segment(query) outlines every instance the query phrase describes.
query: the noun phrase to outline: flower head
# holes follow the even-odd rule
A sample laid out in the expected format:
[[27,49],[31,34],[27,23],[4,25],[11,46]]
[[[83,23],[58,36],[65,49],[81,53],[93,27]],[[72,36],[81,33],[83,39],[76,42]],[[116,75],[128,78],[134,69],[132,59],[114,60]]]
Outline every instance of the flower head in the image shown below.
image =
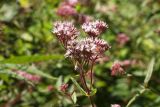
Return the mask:
[[117,61],[115,62],[114,63],[111,68],[111,74],[112,76],[121,75],[125,74],[124,69],[122,67],[121,63]]
[[106,30],[107,27],[108,29],[108,26],[105,22],[97,20],[95,21],[87,22],[82,25],[82,29],[90,36],[92,37],[96,37]]
[[110,48],[110,47],[107,42],[106,42],[103,40],[96,38],[87,38],[83,39],[78,41],[78,40],[71,41],[69,44],[70,44],[67,48],[66,57],[74,58],[80,60],[95,60],[101,56],[104,52]]
[[53,33],[54,34],[55,34],[59,41],[64,45],[66,45],[68,41],[72,40],[76,38],[77,38],[77,37],[79,33],[75,27],[74,26],[72,22],[66,22],[68,21],[61,22],[59,21],[54,23],[54,27],[52,31]]
[[126,34],[122,33],[118,34],[118,36],[116,40],[120,45],[123,45],[127,43],[130,39]]
[[72,16],[76,14],[77,14],[77,12],[74,7],[71,6],[65,3],[61,5],[60,5],[57,11],[57,14],[60,16]]

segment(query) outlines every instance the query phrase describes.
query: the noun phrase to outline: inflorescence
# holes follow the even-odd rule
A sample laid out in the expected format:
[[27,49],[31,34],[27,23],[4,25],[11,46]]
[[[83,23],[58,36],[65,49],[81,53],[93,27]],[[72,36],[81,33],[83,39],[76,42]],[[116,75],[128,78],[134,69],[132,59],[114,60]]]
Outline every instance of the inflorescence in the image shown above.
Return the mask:
[[110,47],[109,44],[105,41],[99,38],[98,38],[100,34],[104,32],[108,27],[108,26],[105,22],[97,20],[96,21],[88,22],[87,22],[82,25],[82,30],[83,28],[84,32],[88,34],[88,37],[81,39],[77,39],[80,33],[79,32],[75,27],[72,22],[63,21],[65,22],[58,21],[54,23],[54,27],[52,32],[53,32],[58,39],[61,44],[65,47],[66,51],[66,52],[65,56],[75,60],[79,62],[85,61],[87,62],[94,61],[102,56],[106,50],[107,51]]

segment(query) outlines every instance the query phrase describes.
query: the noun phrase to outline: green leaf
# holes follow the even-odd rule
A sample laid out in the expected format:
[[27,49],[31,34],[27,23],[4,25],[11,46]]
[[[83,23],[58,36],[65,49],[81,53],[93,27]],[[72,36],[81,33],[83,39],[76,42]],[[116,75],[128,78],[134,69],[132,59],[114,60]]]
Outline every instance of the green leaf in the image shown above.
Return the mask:
[[149,65],[147,70],[147,74],[144,81],[144,85],[147,86],[150,79],[152,75],[154,65],[155,61],[155,58],[152,58]]
[[[7,3],[1,6],[3,7],[0,7],[0,19],[1,21],[5,21],[9,22],[10,21],[15,17],[18,12],[18,5],[15,3],[7,4]],[[3,4],[3,3],[2,2],[2,4]]]
[[39,75],[45,77],[49,79],[53,79],[54,80],[58,78],[51,76],[51,75],[44,72],[40,70],[38,70],[34,65],[30,67],[27,69],[28,72]]
[[59,76],[56,83],[56,88],[58,88],[62,85],[63,81],[63,77],[61,76]]
[[77,101],[77,97],[75,92],[74,92],[71,97],[72,97],[72,99],[74,103],[75,105]]
[[92,96],[96,94],[97,90],[96,88],[93,88],[90,93],[90,96]]
[[83,95],[88,96],[88,95],[83,89],[82,87],[81,89],[81,87],[74,78],[71,77],[71,79],[74,84],[80,91]]
[[53,54],[55,55],[39,55],[25,56],[18,56],[11,58],[2,60],[1,62],[0,60],[0,63],[4,63],[2,64],[7,63],[20,64],[29,63],[42,61],[53,60],[57,60],[65,58],[61,55]]

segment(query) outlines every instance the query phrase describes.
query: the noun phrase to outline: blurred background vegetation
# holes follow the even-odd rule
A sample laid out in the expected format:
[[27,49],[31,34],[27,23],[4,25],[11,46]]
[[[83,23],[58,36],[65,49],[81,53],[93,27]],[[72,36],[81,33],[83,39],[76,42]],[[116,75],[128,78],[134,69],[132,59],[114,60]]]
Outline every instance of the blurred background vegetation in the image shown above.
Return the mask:
[[[76,74],[73,66],[71,62],[63,57],[65,52],[51,32],[53,21],[65,19],[57,15],[56,11],[61,0],[0,0],[0,107],[72,107],[69,101],[59,91],[59,87],[62,82],[68,82],[71,88],[73,85],[69,79],[72,76]],[[95,104],[99,107],[110,107],[110,104],[118,103],[124,107],[127,103],[141,88],[140,84],[142,84],[147,73],[147,69],[150,61],[154,56],[155,60],[155,63],[152,77],[149,83],[149,91],[146,92],[133,103],[132,107],[160,107],[160,57],[160,0],[81,0],[82,4],[75,7],[79,13],[80,13],[92,16],[96,19],[100,19],[108,23],[109,28],[102,36],[112,47],[109,52],[106,53],[108,60],[99,62],[94,69],[95,77],[95,85],[98,89],[96,94],[94,97]],[[130,77],[112,77],[110,74],[110,67],[115,60],[119,60],[121,61],[128,60],[133,62],[125,69],[128,74],[134,75],[134,78]],[[34,83],[16,75],[11,71],[16,70],[20,70],[41,76],[42,80],[38,83]],[[78,93],[77,94],[77,104],[88,106],[89,104],[88,99]],[[130,40],[124,44],[120,44],[117,39],[118,35],[124,33]],[[52,85],[52,90],[47,88]]]

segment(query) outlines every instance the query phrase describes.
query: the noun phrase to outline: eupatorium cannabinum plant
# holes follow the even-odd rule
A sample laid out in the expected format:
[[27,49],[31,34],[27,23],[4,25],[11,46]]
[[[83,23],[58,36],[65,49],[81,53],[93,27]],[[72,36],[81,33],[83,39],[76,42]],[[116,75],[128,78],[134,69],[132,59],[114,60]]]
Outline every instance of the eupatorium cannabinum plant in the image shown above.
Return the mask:
[[[92,107],[94,107],[91,96],[93,88],[93,66],[95,65],[95,61],[103,56],[105,51],[109,50],[110,46],[107,42],[102,39],[99,38],[101,33],[103,33],[108,27],[108,26],[105,22],[97,20],[96,21],[92,21],[84,23],[83,23],[82,27],[83,31],[87,34],[87,37],[83,38],[80,39],[80,33],[71,21],[60,21],[54,22],[52,33],[57,37],[58,41],[62,44],[66,51],[66,52],[65,56],[73,61],[74,67],[75,65],[75,70],[79,73],[81,84],[83,88],[81,89],[83,89],[90,100]],[[90,85],[87,83],[86,78],[87,70],[88,72],[90,71],[91,72],[90,79]]]

